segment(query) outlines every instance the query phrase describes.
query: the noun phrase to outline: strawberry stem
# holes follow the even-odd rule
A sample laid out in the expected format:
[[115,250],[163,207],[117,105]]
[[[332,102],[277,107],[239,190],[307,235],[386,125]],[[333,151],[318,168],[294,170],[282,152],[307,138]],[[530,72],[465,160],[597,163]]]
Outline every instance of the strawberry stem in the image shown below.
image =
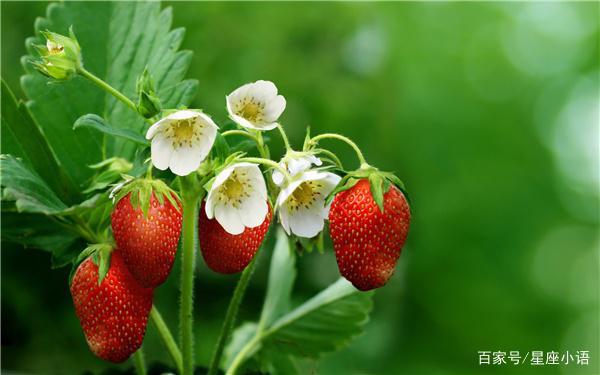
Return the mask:
[[193,329],[193,297],[194,275],[195,260],[196,246],[195,248],[196,223],[198,219],[198,215],[197,211],[199,202],[203,196],[204,190],[198,188],[198,182],[195,174],[191,174],[181,179],[181,193],[183,210],[182,233],[182,267],[181,290],[180,317],[180,331],[182,355],[182,375],[192,375],[194,370]]
[[243,272],[239,280],[227,310],[225,318],[209,368],[208,375],[214,375],[218,372],[224,348],[233,328],[240,305],[242,301],[245,291],[253,272],[258,254],[255,254],[253,259]]
[[134,365],[137,375],[147,375],[146,366],[144,355],[142,348],[141,347],[134,353],[133,357]]
[[177,369],[178,373],[183,373],[182,357],[181,353],[168,327],[164,321],[160,313],[154,305],[153,305],[150,316],[156,327],[160,336],[172,359]]
[[353,148],[359,160],[361,169],[365,169],[369,168],[369,164],[365,160],[364,156],[358,146],[349,138],[339,134],[333,133],[326,133],[315,136],[309,142],[309,144],[317,144],[320,140],[329,138],[330,139],[336,139],[344,142]]
[[286,152],[291,150],[291,148],[289,140],[283,128],[280,124],[277,124],[277,128],[283,140],[285,146]]

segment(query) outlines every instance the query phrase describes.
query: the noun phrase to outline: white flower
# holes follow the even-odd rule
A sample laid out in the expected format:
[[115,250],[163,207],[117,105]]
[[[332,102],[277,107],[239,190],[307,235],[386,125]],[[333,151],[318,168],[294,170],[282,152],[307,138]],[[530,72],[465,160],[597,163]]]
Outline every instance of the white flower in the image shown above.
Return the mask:
[[258,130],[270,130],[276,127],[278,119],[286,107],[286,100],[282,95],[278,95],[278,91],[273,82],[260,80],[253,83],[246,84],[238,88],[226,97],[227,108],[230,118],[242,127]]
[[217,175],[206,200],[205,211],[209,219],[215,218],[228,233],[235,235],[241,234],[246,227],[251,228],[256,227],[262,224],[268,212],[267,193],[265,182],[259,167],[255,164],[242,162],[229,166]]
[[[296,156],[292,154],[292,155],[288,157],[284,157],[282,161],[278,164],[283,168],[286,168],[288,171],[291,177],[293,177],[311,168],[312,165],[321,166],[322,162],[319,158],[311,154],[308,154]],[[272,174],[272,180],[277,186],[281,186],[284,180],[284,176],[279,170],[275,169]]]
[[337,185],[342,178],[330,172],[323,172],[311,170],[303,173],[298,178],[294,180],[280,192],[277,201],[281,224],[288,235],[292,233],[300,237],[311,238],[315,236],[323,229],[324,221],[328,216],[329,210],[329,206],[325,206],[325,198]]
[[174,173],[181,176],[185,176],[196,170],[209,153],[215,140],[218,127],[209,116],[203,113],[191,110],[181,110],[171,114],[152,125],[146,135],[146,139],[151,139],[151,156],[153,165],[158,169],[163,170],[169,168]]

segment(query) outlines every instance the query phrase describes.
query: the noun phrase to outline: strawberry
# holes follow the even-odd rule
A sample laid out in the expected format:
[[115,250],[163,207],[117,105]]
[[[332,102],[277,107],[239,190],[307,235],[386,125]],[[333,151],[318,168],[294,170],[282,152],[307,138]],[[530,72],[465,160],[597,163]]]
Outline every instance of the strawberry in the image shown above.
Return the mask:
[[124,361],[141,346],[152,304],[153,293],[152,289],[142,287],[135,279],[128,270],[119,252],[114,250],[110,256],[108,271],[99,283],[99,267],[94,261],[94,256],[87,257],[77,268],[71,282],[70,289],[76,313],[82,327],[90,349],[95,355],[110,362],[119,363]]
[[142,286],[154,288],[163,283],[169,275],[174,262],[182,225],[181,204],[174,194],[169,191],[162,193],[155,191],[143,193],[138,191],[134,185],[118,202],[111,216],[113,234],[117,245],[129,270]]
[[229,233],[220,225],[216,219],[210,219],[206,216],[205,209],[205,203],[203,202],[200,212],[199,225],[199,239],[201,252],[204,259],[209,268],[216,272],[227,274],[237,273],[245,269],[255,255],[262,243],[269,227],[272,216],[272,211],[270,205],[266,216],[262,224],[253,228],[245,228],[244,232],[238,235],[233,235]]
[[[369,179],[361,178],[349,188],[340,192],[334,197],[329,214],[330,226],[330,232],[340,273],[358,289],[364,291],[384,286],[393,273],[396,263],[407,236],[411,217],[408,203],[402,192],[395,186],[386,182],[387,193],[379,190],[382,199],[378,205],[372,191]],[[383,179],[378,179],[375,183],[383,184]]]

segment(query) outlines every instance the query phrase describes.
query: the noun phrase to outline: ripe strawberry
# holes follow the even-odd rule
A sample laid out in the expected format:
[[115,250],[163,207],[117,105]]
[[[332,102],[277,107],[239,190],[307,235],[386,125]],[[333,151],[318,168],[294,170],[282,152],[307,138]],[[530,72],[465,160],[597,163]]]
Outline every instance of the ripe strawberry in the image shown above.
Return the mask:
[[380,287],[385,284],[394,272],[395,265],[407,236],[410,220],[410,211],[409,206],[402,192],[396,187],[390,184],[388,191],[383,194],[383,202],[384,212],[380,210],[373,197],[368,179],[362,178],[354,186],[337,194],[332,203],[329,215],[330,225],[330,232],[340,273],[357,288],[364,291]]
[[93,261],[93,257],[89,257],[78,266],[71,283],[70,288],[76,314],[79,319],[91,351],[100,358],[116,363],[123,362],[141,346],[145,332],[149,313],[152,306],[152,289],[144,288],[136,281],[128,270],[118,250],[110,255],[110,265],[107,273],[99,285],[99,267]]
[[174,202],[179,206],[179,210],[175,208],[171,200],[163,198],[163,205],[158,200],[154,192],[150,193],[146,215],[144,211],[143,202],[135,209],[131,201],[131,194],[138,194],[138,191],[131,191],[119,200],[111,216],[113,234],[118,247],[129,270],[142,286],[155,288],[164,282],[168,276],[174,262],[182,225],[181,204],[172,196]]
[[271,221],[272,215],[272,211],[270,206],[267,214],[262,224],[253,228],[245,228],[244,232],[238,235],[233,235],[229,233],[220,225],[216,219],[208,219],[205,212],[205,203],[203,202],[200,212],[199,225],[199,239],[201,252],[204,259],[209,268],[216,272],[227,274],[237,273],[245,269],[255,255],[263,241]]

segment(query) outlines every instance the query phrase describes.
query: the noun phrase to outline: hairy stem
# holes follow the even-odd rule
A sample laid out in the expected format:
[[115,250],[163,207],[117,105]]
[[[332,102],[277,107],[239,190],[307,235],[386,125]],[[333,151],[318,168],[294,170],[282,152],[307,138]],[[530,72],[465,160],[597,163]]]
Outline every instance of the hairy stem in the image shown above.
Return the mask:
[[137,112],[137,107],[133,101],[132,101],[123,94],[116,89],[111,86],[106,82],[101,79],[82,67],[78,69],[79,74],[80,74],[102,89],[106,91],[122,102],[130,108],[136,112]]
[[243,272],[239,280],[227,310],[225,318],[209,368],[208,375],[215,375],[218,371],[221,359],[225,345],[230,335],[234,325],[238,311],[248,284],[253,272],[258,254],[256,254],[253,259]]
[[282,167],[277,163],[269,159],[263,158],[246,157],[239,159],[240,161],[265,165],[271,167],[280,171],[288,181],[291,180],[291,177],[286,169]]
[[134,365],[137,375],[147,375],[145,360],[142,348],[141,347],[134,353],[133,357]]
[[286,151],[290,151],[291,149],[290,143],[286,133],[285,132],[283,128],[280,124],[277,124],[277,128],[284,142],[285,147]]
[[232,135],[239,135],[247,137],[255,141],[256,142],[257,141],[255,136],[251,133],[247,132],[248,131],[235,129],[233,130],[226,131],[220,134],[225,137]]
[[330,139],[336,139],[344,142],[351,146],[355,152],[358,158],[362,168],[366,168],[370,166],[366,161],[361,151],[357,145],[349,138],[339,134],[331,133],[325,133],[314,137],[310,141],[310,143],[315,144],[320,140],[329,138]]
[[183,210],[182,237],[182,267],[181,290],[180,319],[180,329],[182,356],[182,375],[192,375],[194,370],[193,329],[193,294],[194,278],[195,256],[196,249],[195,242],[197,214],[198,203],[201,198],[201,194],[198,190],[196,175],[192,174],[181,179],[182,190],[181,194]]
[[182,361],[182,356],[180,351],[169,329],[158,310],[153,306],[151,311],[150,316],[156,327],[162,340],[174,363],[177,369],[178,373],[182,374],[183,370]]

